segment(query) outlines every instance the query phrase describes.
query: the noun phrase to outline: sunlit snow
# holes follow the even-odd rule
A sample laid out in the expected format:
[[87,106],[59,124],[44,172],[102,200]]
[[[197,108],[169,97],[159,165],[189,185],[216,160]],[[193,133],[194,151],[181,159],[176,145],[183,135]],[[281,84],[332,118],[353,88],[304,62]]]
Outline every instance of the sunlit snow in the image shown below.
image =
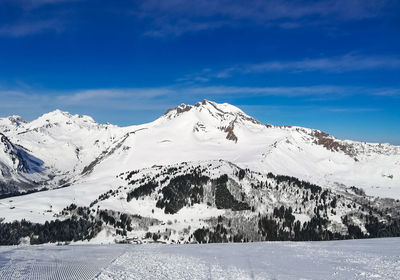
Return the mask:
[[29,279],[139,279],[143,280],[148,279],[264,279],[400,279],[400,238],[390,238],[388,239],[378,239],[320,242],[279,242],[191,245],[98,245],[76,246],[48,246],[0,247],[0,279],[8,280]]

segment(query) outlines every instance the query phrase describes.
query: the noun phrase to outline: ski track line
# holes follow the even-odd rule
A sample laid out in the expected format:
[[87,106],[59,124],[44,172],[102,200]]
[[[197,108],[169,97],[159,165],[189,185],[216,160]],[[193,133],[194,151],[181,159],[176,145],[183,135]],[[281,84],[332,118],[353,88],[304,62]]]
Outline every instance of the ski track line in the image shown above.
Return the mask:
[[94,278],[100,273],[102,268],[105,267],[114,260],[122,248],[104,247],[97,248],[94,246],[71,246],[67,247],[45,246],[35,247],[20,247],[10,251],[7,262],[2,267],[0,261],[0,280],[18,280],[22,279],[33,280],[89,280]]
[[400,279],[400,239],[396,238],[323,242],[277,242],[234,244],[176,245],[104,245],[38,246],[0,247],[0,280],[7,280],[87,280],[91,279],[102,280],[154,280],[172,279],[177,280],[188,279],[192,280],[259,279],[281,279],[285,280],[306,279],[364,279],[383,279],[391,280]]

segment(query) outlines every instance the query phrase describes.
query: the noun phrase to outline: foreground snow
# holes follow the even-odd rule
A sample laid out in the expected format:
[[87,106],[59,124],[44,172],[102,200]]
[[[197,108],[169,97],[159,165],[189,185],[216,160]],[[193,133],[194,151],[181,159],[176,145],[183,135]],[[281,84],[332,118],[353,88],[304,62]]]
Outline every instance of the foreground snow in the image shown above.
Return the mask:
[[400,279],[400,238],[390,238],[388,239],[379,239],[321,242],[285,242],[230,244],[187,245],[115,245],[61,246],[0,247],[0,279],[158,279]]

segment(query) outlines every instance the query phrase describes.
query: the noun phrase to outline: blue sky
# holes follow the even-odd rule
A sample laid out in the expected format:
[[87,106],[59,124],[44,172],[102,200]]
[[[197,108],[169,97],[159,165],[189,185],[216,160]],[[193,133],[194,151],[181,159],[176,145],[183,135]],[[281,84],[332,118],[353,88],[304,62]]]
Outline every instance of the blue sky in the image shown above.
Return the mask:
[[76,113],[92,115],[98,121],[126,125],[150,121],[164,113],[167,108],[183,103],[191,104],[206,99],[234,104],[264,123],[305,126],[323,130],[340,138],[400,144],[400,2],[387,0],[269,1],[252,0],[242,1],[223,0],[219,1],[150,0],[144,1],[44,0],[1,0],[0,5],[0,116],[18,114],[29,120],[56,108]]

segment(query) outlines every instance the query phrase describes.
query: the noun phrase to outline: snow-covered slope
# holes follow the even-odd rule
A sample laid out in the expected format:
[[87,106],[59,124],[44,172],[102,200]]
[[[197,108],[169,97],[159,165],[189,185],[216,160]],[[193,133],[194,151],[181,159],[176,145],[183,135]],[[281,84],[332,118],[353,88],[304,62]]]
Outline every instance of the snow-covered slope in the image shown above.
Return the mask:
[[[0,119],[0,127],[11,141],[17,145],[23,147],[33,155],[41,162],[41,172],[50,174],[50,178],[44,183],[34,187],[39,189],[43,187],[51,188],[64,186],[69,182],[73,181],[84,169],[88,165],[99,156],[102,152],[107,150],[124,133],[124,129],[108,124],[105,125],[96,123],[90,116],[73,115],[57,110],[46,114],[31,122],[22,121],[20,117],[16,116]],[[2,160],[0,161],[11,170],[15,169],[7,163]]]
[[[122,173],[100,185],[101,180],[91,182],[79,183],[71,187],[16,197],[0,202],[0,213],[8,223],[0,224],[0,244],[16,244],[23,239],[28,239],[32,244],[62,241],[76,241],[88,239],[92,242],[149,242],[158,241],[168,243],[242,242],[249,241],[280,240],[327,240],[349,238],[382,237],[400,236],[400,202],[392,199],[381,199],[367,196],[358,188],[328,189],[292,177],[259,172],[241,168],[230,162],[220,160],[216,161],[188,162],[163,166],[156,166]],[[27,222],[9,223],[23,218],[28,221],[43,223],[38,226]],[[43,222],[53,220],[50,224]]]
[[387,144],[373,144],[339,140],[318,130],[296,127],[281,127],[262,124],[244,113],[240,109],[228,104],[218,104],[208,101],[204,101],[193,106],[183,104],[173,109],[168,110],[166,114],[155,121],[141,126],[135,127],[136,133],[129,135],[122,146],[118,149],[100,165],[95,168],[96,174],[105,174],[115,169],[115,162],[119,162],[118,167],[120,171],[151,166],[155,164],[168,164],[186,161],[211,160],[223,159],[254,170],[272,172],[278,174],[285,174],[323,185],[335,186],[343,184],[349,186],[355,186],[363,188],[368,194],[387,197],[400,197],[400,147]]
[[13,144],[4,134],[0,133],[0,194],[17,192],[21,190],[29,190],[35,187],[45,184],[48,179],[46,176],[48,174],[43,167],[43,161],[33,156],[23,147]]
[[[322,185],[336,187],[341,185],[361,187],[369,194],[378,196],[400,198],[400,147],[387,144],[364,143],[337,139],[318,130],[296,127],[265,125],[246,114],[238,108],[229,104],[219,104],[205,100],[194,105],[181,105],[168,111],[162,116],[153,122],[137,126],[119,127],[113,125],[96,123],[90,116],[73,115],[57,110],[44,115],[30,123],[17,116],[0,119],[0,131],[13,143],[22,147],[42,163],[41,168],[51,175],[51,180],[46,180],[47,188],[63,186],[82,180],[93,180],[115,175],[128,170],[147,167],[157,164],[171,164],[186,161],[213,160],[223,159],[253,170],[270,172],[289,175]],[[2,157],[0,162],[10,170],[16,169]],[[3,176],[4,183],[7,176]]]
[[[0,200],[0,223],[24,219],[37,223],[59,219],[65,223],[56,225],[58,229],[75,227],[77,222],[73,216],[77,215],[84,221],[79,226],[81,235],[60,240],[76,240],[95,237],[103,240],[114,241],[162,239],[166,242],[185,242],[219,240],[243,240],[306,239],[310,235],[313,239],[370,236],[392,236],[400,234],[400,207],[396,199],[400,199],[400,147],[387,144],[364,143],[337,139],[319,130],[297,127],[264,125],[234,106],[205,100],[194,105],[182,105],[168,110],[165,114],[152,122],[140,125],[124,127],[97,123],[90,116],[73,115],[57,110],[44,115],[29,123],[16,116],[0,119],[0,138],[1,196],[10,198]],[[29,234],[35,243],[59,240],[60,236],[37,236],[41,232]],[[270,237],[269,228],[273,224],[277,229],[277,236]],[[28,223],[24,232],[39,230]],[[28,190],[35,193],[19,196],[20,192]],[[4,234],[11,232],[8,225],[4,225]],[[15,244],[12,236],[5,244]]]

